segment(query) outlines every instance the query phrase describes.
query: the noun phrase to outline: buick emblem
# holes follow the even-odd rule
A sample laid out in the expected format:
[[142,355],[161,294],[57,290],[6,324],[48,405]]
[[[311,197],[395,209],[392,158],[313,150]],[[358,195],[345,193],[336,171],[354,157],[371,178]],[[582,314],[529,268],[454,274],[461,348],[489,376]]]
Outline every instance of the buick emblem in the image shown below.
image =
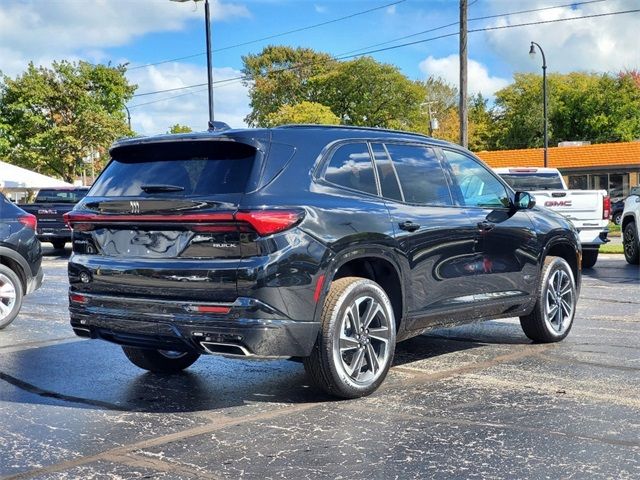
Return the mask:
[[131,213],[136,214],[140,213],[140,211],[139,202],[135,201],[130,201],[130,209]]

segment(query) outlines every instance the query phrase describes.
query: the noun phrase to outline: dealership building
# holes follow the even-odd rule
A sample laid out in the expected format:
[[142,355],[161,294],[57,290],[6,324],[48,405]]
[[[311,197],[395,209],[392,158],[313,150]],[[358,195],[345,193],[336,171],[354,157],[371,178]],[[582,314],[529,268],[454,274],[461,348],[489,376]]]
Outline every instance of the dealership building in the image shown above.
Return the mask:
[[[548,167],[557,168],[561,173],[570,189],[603,189],[608,191],[613,201],[624,199],[629,193],[630,188],[640,184],[640,141],[630,142],[599,144],[588,144],[588,142],[565,142],[556,147],[549,147],[548,152]],[[534,149],[487,151],[475,152],[478,156],[490,166],[494,168],[503,167],[542,167],[544,163],[544,152],[542,148]]]

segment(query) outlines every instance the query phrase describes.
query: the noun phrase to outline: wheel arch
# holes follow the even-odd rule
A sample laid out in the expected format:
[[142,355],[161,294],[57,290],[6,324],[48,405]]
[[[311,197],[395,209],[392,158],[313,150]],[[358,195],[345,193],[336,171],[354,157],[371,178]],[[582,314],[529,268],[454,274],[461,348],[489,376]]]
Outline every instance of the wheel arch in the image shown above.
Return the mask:
[[14,271],[20,280],[23,288],[23,292],[27,293],[28,281],[27,271],[29,271],[29,267],[25,260],[16,252],[6,247],[0,247],[0,264],[4,265]]
[[634,223],[637,221],[633,213],[625,215],[624,215],[621,221],[620,228],[621,226],[621,231],[624,232],[624,230],[629,223]]
[[569,241],[562,238],[558,238],[548,243],[543,253],[540,264],[542,269],[545,259],[550,256],[555,256],[560,257],[567,261],[573,273],[577,288],[579,292],[581,277],[581,261],[582,251]]
[[401,325],[406,306],[403,276],[401,267],[394,259],[393,253],[383,248],[376,247],[371,249],[362,248],[352,251],[343,252],[334,259],[327,271],[322,293],[318,301],[315,317],[319,317],[324,300],[332,282],[340,278],[351,276],[366,278],[378,283],[388,296],[393,308],[397,333]]

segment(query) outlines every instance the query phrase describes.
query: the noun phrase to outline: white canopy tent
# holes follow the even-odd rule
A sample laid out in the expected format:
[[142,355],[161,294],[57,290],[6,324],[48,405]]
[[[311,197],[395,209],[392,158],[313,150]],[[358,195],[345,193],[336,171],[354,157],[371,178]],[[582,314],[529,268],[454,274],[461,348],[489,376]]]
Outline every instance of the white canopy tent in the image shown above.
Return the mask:
[[56,187],[73,186],[66,182],[50,177],[10,164],[0,161],[0,189],[9,190],[25,190],[29,189],[34,190],[45,188]]

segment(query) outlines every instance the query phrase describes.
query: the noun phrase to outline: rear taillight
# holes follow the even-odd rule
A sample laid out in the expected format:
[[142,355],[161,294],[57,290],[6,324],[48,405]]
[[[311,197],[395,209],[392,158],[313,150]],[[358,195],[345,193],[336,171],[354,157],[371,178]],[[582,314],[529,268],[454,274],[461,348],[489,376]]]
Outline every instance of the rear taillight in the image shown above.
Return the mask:
[[236,212],[235,217],[236,220],[249,223],[258,234],[262,236],[269,235],[286,230],[296,225],[303,217],[303,211],[285,210],[255,210],[251,211]]
[[34,215],[30,214],[23,214],[18,217],[19,222],[28,228],[29,228],[35,231],[37,227],[37,219]]
[[304,216],[304,210],[249,210],[233,213],[211,213],[176,215],[175,214],[165,215],[156,214],[152,215],[137,214],[127,215],[111,215],[69,212],[63,215],[65,221],[69,228],[78,231],[86,231],[94,229],[98,224],[130,223],[135,225],[146,224],[156,224],[160,225],[175,224],[194,224],[190,229],[199,232],[223,232],[240,228],[241,232],[250,226],[261,236],[271,235],[288,229],[296,225]]
[[611,203],[610,198],[609,196],[605,196],[604,198],[603,196],[603,219],[608,219],[610,218],[611,210]]

